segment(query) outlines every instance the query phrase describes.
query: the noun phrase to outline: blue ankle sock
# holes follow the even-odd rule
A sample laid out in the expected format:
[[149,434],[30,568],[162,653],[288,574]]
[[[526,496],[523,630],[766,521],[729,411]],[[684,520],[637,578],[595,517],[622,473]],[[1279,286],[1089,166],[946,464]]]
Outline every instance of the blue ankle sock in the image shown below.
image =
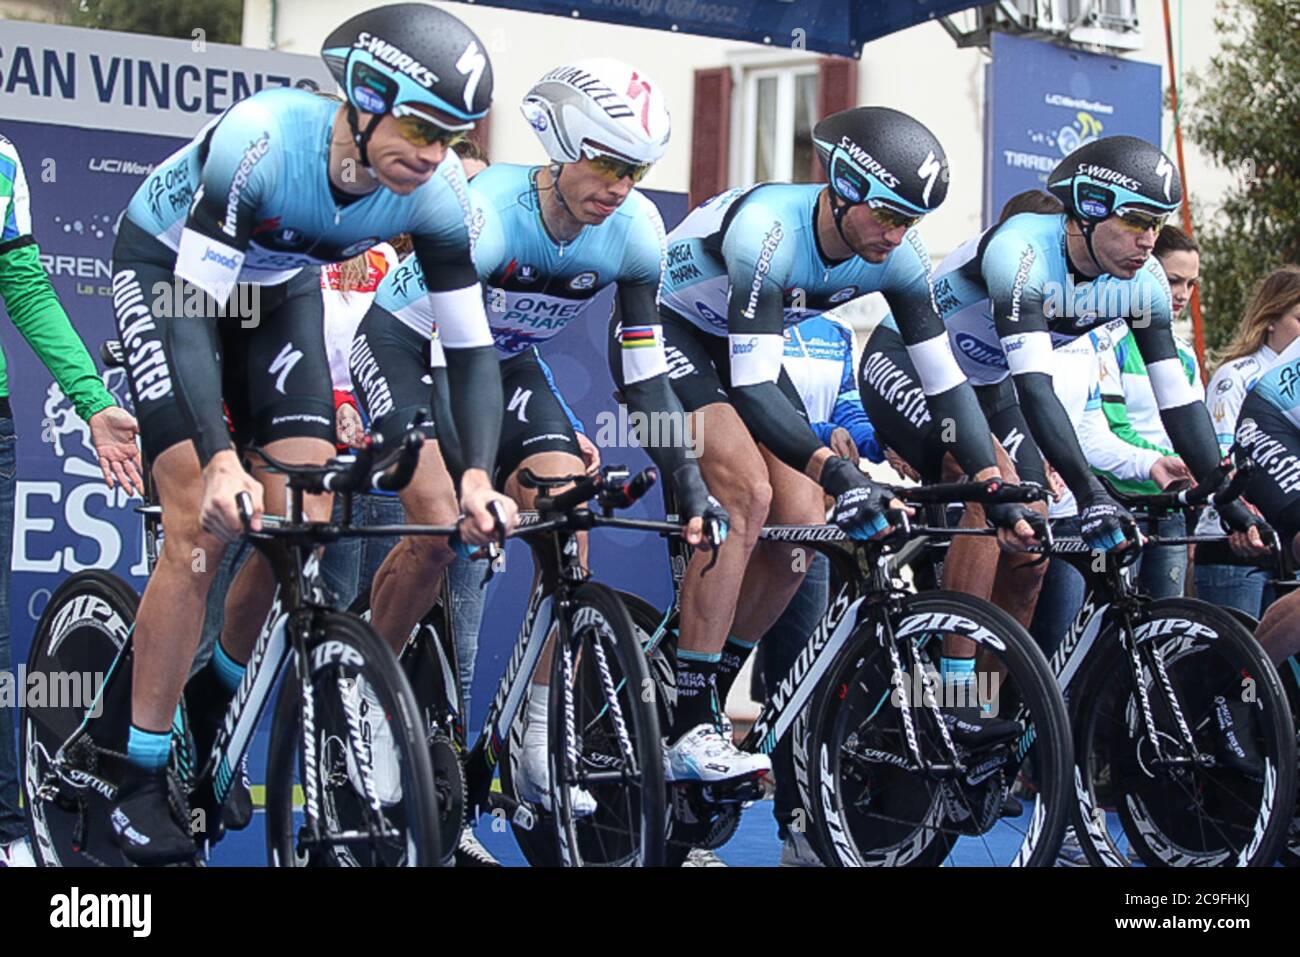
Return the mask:
[[228,654],[218,640],[211,659],[216,675],[227,692],[232,693],[236,691],[246,672],[246,666],[234,661]]
[[155,732],[144,730],[131,723],[129,731],[127,753],[129,761],[137,767],[151,771],[158,771],[167,765],[170,749],[170,732]]

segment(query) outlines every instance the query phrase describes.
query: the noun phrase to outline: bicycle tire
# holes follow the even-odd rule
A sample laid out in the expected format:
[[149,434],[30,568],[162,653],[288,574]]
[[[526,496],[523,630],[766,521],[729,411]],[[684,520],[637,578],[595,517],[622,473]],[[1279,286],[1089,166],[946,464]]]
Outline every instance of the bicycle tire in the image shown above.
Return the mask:
[[[1087,659],[1071,702],[1075,747],[1077,799],[1074,822],[1083,853],[1094,866],[1127,866],[1131,861],[1105,822],[1102,786],[1116,806],[1122,833],[1132,851],[1148,866],[1269,866],[1278,858],[1293,818],[1296,781],[1295,726],[1279,675],[1252,637],[1234,617],[1209,604],[1195,599],[1174,598],[1145,603],[1134,620],[1134,629],[1161,662],[1198,750],[1215,751],[1214,699],[1238,692],[1254,699],[1247,728],[1266,763],[1262,781],[1254,782],[1231,769],[1184,764],[1173,772],[1157,766],[1148,736],[1134,737],[1144,724],[1139,715],[1132,671],[1114,621],[1108,623],[1099,637],[1096,654]],[[1181,739],[1175,716],[1143,663],[1158,737],[1167,748]],[[1189,816],[1183,812],[1189,807],[1206,809]]]
[[[1011,843],[1001,851],[1001,864],[1011,866],[1050,866],[1055,860],[1072,807],[1070,738],[1065,707],[1044,655],[1023,628],[1001,609],[973,596],[940,591],[905,597],[893,624],[895,635],[918,636],[920,651],[939,646],[943,634],[962,634],[976,641],[986,653],[997,653],[1008,672],[998,685],[1001,710],[1018,718],[1024,727],[1019,740],[979,757],[963,781],[937,784],[912,768],[902,731],[901,708],[883,708],[892,693],[892,668],[870,617],[860,623],[810,705],[813,714],[809,761],[814,847],[829,866],[933,866],[946,864],[998,864],[987,836],[1001,820],[1002,805],[1016,773],[1031,774],[1036,790],[1023,829],[1009,824]],[[926,744],[938,740],[937,725],[926,708],[913,708],[922,754],[934,750]],[[844,749],[864,731],[870,744],[847,761]]]
[[[125,581],[106,571],[92,569],[73,574],[55,590],[37,624],[27,663],[27,676],[46,674],[45,688],[54,687],[49,675],[103,675],[101,713],[88,728],[92,741],[106,748],[120,749],[125,741],[130,718],[132,652],[128,649],[116,664],[125,680],[108,681],[110,668],[129,638],[140,598]],[[58,783],[58,799],[39,796],[49,765],[49,759],[83,722],[90,705],[68,703],[23,708],[20,714],[20,753],[23,759],[22,787],[24,812],[37,866],[129,866],[115,843],[109,825],[109,809],[116,786],[116,772],[111,766],[100,767],[95,748],[83,749],[84,763],[74,759],[72,767],[86,776],[80,784],[63,778]],[[79,841],[72,839],[78,826],[85,830]]]
[[[576,589],[569,612],[571,648],[565,649],[558,641],[552,656],[550,707],[548,717],[551,803],[554,809],[557,861],[564,866],[662,866],[665,862],[665,790],[656,686],[649,676],[645,656],[625,606],[611,588],[590,581]],[[570,805],[570,785],[586,788],[596,799],[597,809],[592,815],[576,817]],[[619,782],[611,779],[614,767],[621,776]],[[606,776],[597,783],[594,774]]]
[[[275,711],[268,754],[267,811],[268,860],[271,866],[437,866],[443,864],[437,794],[427,739],[414,693],[389,648],[368,625],[347,613],[322,613],[309,649],[313,732],[310,738],[304,735],[303,703],[296,663],[292,658]],[[358,793],[353,778],[364,783],[364,765],[351,746],[347,726],[356,718],[349,718],[344,697],[364,678],[384,712],[399,766],[400,796],[388,804],[371,823],[399,827],[403,841],[384,841],[383,846],[348,844],[300,855],[300,836],[308,830],[306,821],[300,832],[293,818],[293,768],[303,779],[314,770],[320,782],[321,807],[306,811],[323,825],[346,831],[369,802]]]
[[[441,592],[433,607],[414,627],[399,656],[399,662],[415,696],[426,733],[439,800],[440,828],[440,846],[448,862],[453,857],[466,821],[467,792],[463,764],[466,736],[464,711],[455,659],[449,661],[443,645],[444,612]],[[369,593],[362,593],[349,608],[349,613],[368,624],[370,620]]]

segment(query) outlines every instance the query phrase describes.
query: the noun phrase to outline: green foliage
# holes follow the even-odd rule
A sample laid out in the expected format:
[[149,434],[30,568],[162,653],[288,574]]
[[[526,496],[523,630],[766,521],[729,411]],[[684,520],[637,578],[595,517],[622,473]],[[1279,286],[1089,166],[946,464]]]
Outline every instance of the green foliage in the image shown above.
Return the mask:
[[1202,70],[1186,77],[1189,94],[1183,118],[1187,135],[1221,166],[1236,172],[1235,183],[1216,204],[1201,197],[1201,206],[1218,213],[1198,224],[1198,240],[1202,249],[1202,301],[1205,311],[1207,344],[1217,349],[1228,341],[1256,281],[1278,264],[1300,262],[1300,90],[1300,0],[1221,0],[1214,27],[1223,40],[1221,50]]
[[67,6],[66,22],[71,25],[192,40],[196,29],[202,29],[204,42],[236,44],[241,43],[243,0],[163,0],[159,3],[135,0],[75,0]]

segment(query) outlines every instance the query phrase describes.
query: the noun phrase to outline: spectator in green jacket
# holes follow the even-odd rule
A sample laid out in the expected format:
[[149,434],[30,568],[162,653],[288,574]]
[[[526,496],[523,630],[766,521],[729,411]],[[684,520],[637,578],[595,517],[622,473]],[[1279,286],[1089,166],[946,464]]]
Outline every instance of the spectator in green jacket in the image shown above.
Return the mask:
[[[10,141],[0,134],[0,294],[9,317],[72,402],[78,415],[88,423],[106,483],[112,488],[120,484],[129,491],[143,491],[135,418],[115,403],[57,297],[39,259],[39,249],[33,236],[29,191],[17,150]],[[15,438],[5,359],[0,352],[0,670],[12,670],[9,605],[16,465]],[[0,867],[33,864],[25,821],[19,809],[14,707],[0,707]]]

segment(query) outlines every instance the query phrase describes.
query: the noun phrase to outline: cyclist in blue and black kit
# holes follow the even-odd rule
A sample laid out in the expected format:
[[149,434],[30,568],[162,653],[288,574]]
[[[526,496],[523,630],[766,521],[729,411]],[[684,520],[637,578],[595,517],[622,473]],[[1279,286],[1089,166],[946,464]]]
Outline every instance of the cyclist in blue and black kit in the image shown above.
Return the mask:
[[[1051,386],[1051,349],[1114,319],[1125,319],[1147,366],[1163,424],[1177,452],[1197,479],[1206,477],[1219,462],[1219,447],[1203,398],[1188,383],[1173,339],[1169,288],[1161,266],[1151,255],[1159,229],[1183,200],[1178,169],[1159,148],[1133,137],[1117,136],[1092,141],[1066,157],[1048,178],[1048,189],[1064,204],[1064,215],[1019,214],[986,233],[969,261],[936,280],[936,293],[945,315],[967,317],[964,333],[1003,356],[1032,438],[1078,500],[1082,535],[1094,549],[1124,548],[1133,517],[1109,497],[1089,466],[1069,420]],[[1260,520],[1237,502],[1225,508],[1221,517],[1233,532],[1234,549],[1261,551]],[[987,298],[992,310],[968,309]]]
[[[616,285],[615,318],[624,331],[618,377],[628,404],[637,411],[682,418],[681,407],[668,383],[668,369],[655,305],[664,261],[664,229],[656,207],[633,187],[665,153],[671,127],[662,89],[646,75],[616,60],[591,58],[551,70],[525,96],[521,109],[553,161],[548,167],[495,164],[476,176],[472,185],[474,258],[485,292],[506,407],[494,480],[522,507],[532,507],[537,492],[520,486],[515,475],[524,467],[540,475],[570,475],[583,472],[581,452],[569,417],[546,379],[535,349],[571,323],[609,320],[592,309],[601,290]],[[427,306],[420,263],[406,263],[387,276],[352,345],[352,376],[379,432],[397,434],[440,401],[441,330]],[[401,540],[377,574],[370,599],[377,630],[397,648],[434,601],[439,574],[453,556],[422,537]],[[709,496],[699,469],[682,448],[648,445],[647,451],[673,483],[682,505],[687,541],[701,545],[707,523],[712,541],[725,537],[727,515]],[[549,807],[546,668],[544,660],[535,667],[517,787],[521,796]],[[440,522],[455,506],[445,468],[423,466],[401,497],[409,521]],[[591,795],[575,787],[572,800],[579,814],[596,809]],[[440,443],[450,463],[458,453],[454,439]]]
[[[347,259],[390,235],[408,231],[428,277],[429,305],[440,321],[464,458],[461,535],[470,543],[486,543],[494,529],[490,480],[501,411],[499,378],[469,250],[467,184],[448,146],[487,113],[493,78],[481,42],[457,19],[428,5],[411,3],[379,8],[349,19],[328,37],[321,55],[348,95],[345,103],[299,90],[265,90],[233,106],[156,169],[135,195],[122,220],[114,252],[114,304],[142,436],[163,510],[165,544],[141,602],[134,632],[132,722],[126,747],[128,766],[111,818],[126,857],[143,864],[189,859],[195,850],[188,822],[168,799],[165,773],[172,724],[200,632],[206,595],[227,543],[243,534],[235,498],[244,492],[252,499],[255,529],[264,510],[283,512],[284,482],[254,465],[255,478],[243,469],[235,448],[254,442],[279,459],[322,464],[333,454],[334,416],[317,265]],[[225,630],[209,664],[184,688],[196,743],[203,755],[217,734],[217,723],[236,688],[271,600],[274,581],[264,559],[253,555],[235,579],[226,602]],[[246,786],[231,790],[222,823],[246,827],[252,811]],[[309,518],[329,519],[329,496],[309,497]],[[209,808],[209,838],[220,832],[212,820],[220,809]]]
[[[929,257],[913,225],[943,202],[947,189],[947,163],[942,147],[928,129],[911,117],[889,109],[862,106],[820,120],[812,136],[831,185],[765,184],[726,191],[695,209],[669,237],[668,269],[660,304],[674,388],[695,420],[691,434],[704,437],[701,462],[708,485],[733,517],[734,531],[706,582],[698,555],[684,576],[677,676],[678,705],[669,737],[669,779],[723,780],[763,773],[769,768],[767,756],[741,753],[721,734],[712,699],[724,702],[738,662],[780,614],[804,577],[789,548],[756,541],[763,522],[816,524],[824,521],[823,492],[836,499],[835,520],[854,537],[868,538],[888,531],[889,494],[820,442],[787,375],[782,372],[783,328],[872,292],[884,293],[922,370],[926,394],[937,413],[954,420],[962,466],[979,479],[998,474],[987,424],[952,355],[933,301]],[[1033,513],[1019,505],[995,508],[995,522],[1024,544],[1034,541]]]

